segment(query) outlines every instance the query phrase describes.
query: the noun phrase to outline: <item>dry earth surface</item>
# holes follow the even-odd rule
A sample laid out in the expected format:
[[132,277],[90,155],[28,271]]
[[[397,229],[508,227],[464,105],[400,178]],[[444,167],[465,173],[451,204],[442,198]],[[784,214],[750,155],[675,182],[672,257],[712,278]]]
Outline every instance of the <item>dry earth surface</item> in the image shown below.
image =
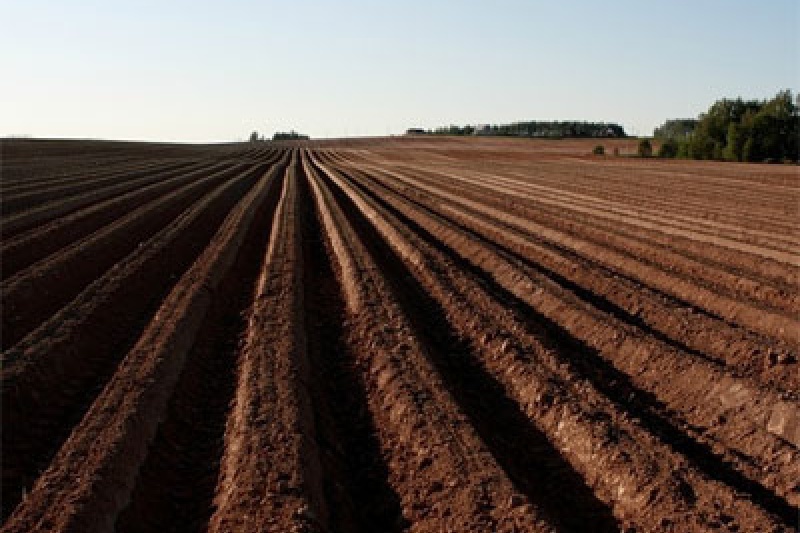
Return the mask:
[[[800,372],[798,338],[800,255],[798,167],[656,160],[588,155],[597,142],[421,137],[203,146],[77,141],[3,140],[0,182],[2,286],[2,531],[472,532],[587,531],[797,531],[800,505]],[[636,142],[603,141],[629,155]]]

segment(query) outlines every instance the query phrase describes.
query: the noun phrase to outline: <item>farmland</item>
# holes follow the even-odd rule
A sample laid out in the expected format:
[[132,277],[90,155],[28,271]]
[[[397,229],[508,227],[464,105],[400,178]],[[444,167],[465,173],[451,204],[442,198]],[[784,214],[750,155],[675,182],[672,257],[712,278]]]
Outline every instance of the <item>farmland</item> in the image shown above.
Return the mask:
[[[0,192],[2,284],[2,531],[432,531],[795,531],[800,503],[800,294],[800,189],[797,166],[734,164],[588,155],[596,141],[421,137],[193,146],[75,141],[3,141]],[[634,153],[636,141],[606,141],[606,152]]]

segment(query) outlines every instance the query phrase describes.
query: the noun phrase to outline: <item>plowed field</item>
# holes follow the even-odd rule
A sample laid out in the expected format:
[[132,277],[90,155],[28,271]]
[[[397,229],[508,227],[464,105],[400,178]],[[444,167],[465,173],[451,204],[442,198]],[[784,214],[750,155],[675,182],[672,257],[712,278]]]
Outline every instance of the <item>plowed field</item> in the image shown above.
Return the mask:
[[[595,142],[400,138],[284,144],[201,146],[52,141],[3,141],[0,192],[2,283],[2,531],[470,532],[591,531],[797,531],[800,514],[800,293],[800,175],[796,166],[752,165],[587,156]],[[608,141],[628,153],[636,143]]]

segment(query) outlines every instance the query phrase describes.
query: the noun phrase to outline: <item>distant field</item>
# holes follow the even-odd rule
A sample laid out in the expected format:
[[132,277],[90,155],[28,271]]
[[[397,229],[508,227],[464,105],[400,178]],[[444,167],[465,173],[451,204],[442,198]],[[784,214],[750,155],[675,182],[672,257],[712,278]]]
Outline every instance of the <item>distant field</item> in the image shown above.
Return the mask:
[[4,140],[0,154],[0,259],[2,263],[2,531],[305,531],[309,532],[446,531],[795,531],[800,503],[800,294],[800,177],[797,166],[736,164],[589,155],[596,144],[632,156],[637,140],[547,140],[419,137],[280,143],[181,145],[82,141]]

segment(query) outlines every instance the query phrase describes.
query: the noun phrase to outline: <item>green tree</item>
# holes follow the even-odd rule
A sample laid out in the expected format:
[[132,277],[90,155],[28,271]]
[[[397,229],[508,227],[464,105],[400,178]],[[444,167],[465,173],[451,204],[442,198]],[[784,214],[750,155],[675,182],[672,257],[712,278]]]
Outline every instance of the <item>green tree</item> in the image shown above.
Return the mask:
[[743,139],[741,131],[741,127],[739,123],[732,122],[729,124],[724,154],[724,158],[731,161],[742,161]]
[[697,126],[698,120],[696,119],[670,119],[654,130],[654,137],[658,139],[666,139],[685,140],[691,135]]
[[757,156],[757,150],[755,146],[755,141],[753,137],[748,137],[743,146],[742,155],[742,161],[750,162],[755,161],[755,157]]
[[661,158],[675,158],[678,154],[679,144],[677,140],[670,138],[662,142],[656,155]]
[[700,127],[693,134],[688,141],[688,157],[695,159],[711,159],[713,156],[714,142],[704,127]]
[[697,159],[723,159],[733,161],[797,161],[800,156],[800,97],[793,96],[791,90],[783,90],[770,100],[721,99],[714,103],[707,112],[700,115],[690,132],[691,119],[668,120],[655,132],[659,138],[673,138],[679,141],[677,157],[686,156]]
[[725,147],[724,143],[718,141],[713,142],[712,159],[717,160],[723,160]]
[[653,152],[652,145],[648,139],[641,139],[638,145],[637,152],[640,157],[651,157]]
[[789,89],[778,93],[775,97],[764,104],[755,117],[755,131],[763,152],[763,157],[775,160],[782,160],[786,158],[796,159],[798,141],[798,111]]

